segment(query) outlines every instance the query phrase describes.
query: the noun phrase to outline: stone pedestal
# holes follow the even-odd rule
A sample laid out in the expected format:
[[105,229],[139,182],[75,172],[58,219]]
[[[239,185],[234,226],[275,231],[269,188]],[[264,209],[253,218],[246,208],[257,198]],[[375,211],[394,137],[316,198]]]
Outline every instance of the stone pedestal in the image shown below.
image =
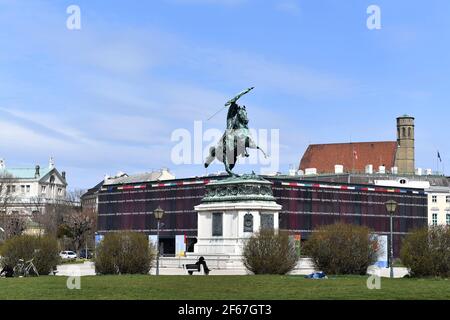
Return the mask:
[[211,183],[206,186],[206,194],[201,203],[194,208],[198,213],[198,241],[195,246],[193,255],[214,259],[226,260],[225,268],[243,268],[242,259],[243,242],[262,228],[279,229],[279,213],[281,206],[276,203],[272,192],[271,183],[254,174],[240,177],[235,177]]

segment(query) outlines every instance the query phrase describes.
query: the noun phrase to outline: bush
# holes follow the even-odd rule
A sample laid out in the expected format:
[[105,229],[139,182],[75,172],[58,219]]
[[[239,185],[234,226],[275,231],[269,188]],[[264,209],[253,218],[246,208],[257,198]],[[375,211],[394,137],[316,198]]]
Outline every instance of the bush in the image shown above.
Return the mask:
[[283,275],[293,270],[297,264],[298,258],[294,243],[289,239],[289,235],[285,232],[274,233],[274,231],[266,230],[262,230],[262,231],[254,235],[246,241],[243,251],[243,261],[244,265],[247,269],[255,274],[274,274]]
[[316,268],[328,274],[348,274],[365,275],[369,266],[376,262],[378,250],[378,245],[376,240],[372,240],[369,229],[365,227],[348,224],[339,223],[337,224],[324,226],[313,232],[312,236],[304,245],[305,254],[309,256],[313,261]]
[[141,233],[129,232],[119,232],[115,233],[107,234],[97,248],[95,263],[96,272],[100,274],[148,274],[150,270],[155,257],[155,249],[150,245],[147,236]]
[[25,235],[14,237],[6,241],[2,247],[1,255],[3,256],[2,261],[2,265],[13,267],[18,263],[19,259],[22,259],[26,261],[33,259],[33,263],[41,275],[48,275],[59,262],[60,260],[59,256],[58,243],[56,239],[48,236],[40,237]]
[[418,277],[425,276],[448,277],[450,276],[450,228],[443,226],[432,226],[434,227],[418,229],[410,234],[404,239],[401,251],[401,258],[403,263],[410,271],[413,276]]

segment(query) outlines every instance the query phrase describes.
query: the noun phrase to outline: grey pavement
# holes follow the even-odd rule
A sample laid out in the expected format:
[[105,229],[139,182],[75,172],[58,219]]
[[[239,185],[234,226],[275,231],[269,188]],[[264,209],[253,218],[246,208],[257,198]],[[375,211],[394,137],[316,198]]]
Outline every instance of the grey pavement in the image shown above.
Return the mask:
[[[86,262],[82,264],[67,264],[58,266],[57,270],[58,270],[57,276],[95,276],[95,267],[93,262]],[[210,276],[235,275],[248,275],[247,271],[243,269],[217,269],[211,268]],[[187,275],[187,271],[181,267],[175,267],[166,267],[160,268],[160,275],[167,275],[180,276]],[[390,270],[387,268],[370,267],[368,271],[368,275],[377,275],[384,278],[388,278],[390,275]],[[408,274],[408,270],[405,268],[394,268],[394,278],[401,278]],[[290,274],[295,275],[304,275],[312,273],[312,270],[304,269],[302,270],[295,270]],[[154,266],[149,273],[155,276],[156,272],[156,269]],[[203,275],[203,272],[195,272],[194,275]]]

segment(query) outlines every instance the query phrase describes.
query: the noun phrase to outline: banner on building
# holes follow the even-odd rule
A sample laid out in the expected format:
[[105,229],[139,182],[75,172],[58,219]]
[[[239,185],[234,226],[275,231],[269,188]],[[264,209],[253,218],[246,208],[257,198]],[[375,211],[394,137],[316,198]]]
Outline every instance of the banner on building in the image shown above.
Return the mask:
[[388,268],[388,236],[386,235],[375,235],[375,239],[377,240],[378,246],[378,256],[375,265],[381,268]]
[[176,245],[176,256],[185,256],[186,248],[186,239],[185,235],[176,235],[175,239]]
[[158,243],[158,236],[156,235],[149,235],[148,238],[150,244],[152,244],[155,249],[157,249]]

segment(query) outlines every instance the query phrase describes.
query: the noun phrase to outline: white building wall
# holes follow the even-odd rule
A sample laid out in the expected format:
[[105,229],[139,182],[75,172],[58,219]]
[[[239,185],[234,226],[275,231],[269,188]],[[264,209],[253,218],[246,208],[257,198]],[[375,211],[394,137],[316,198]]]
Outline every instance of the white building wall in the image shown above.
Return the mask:
[[[427,190],[428,198],[428,221],[429,225],[449,225],[450,213],[450,188],[431,188]],[[436,219],[433,219],[433,215],[435,215]]]

